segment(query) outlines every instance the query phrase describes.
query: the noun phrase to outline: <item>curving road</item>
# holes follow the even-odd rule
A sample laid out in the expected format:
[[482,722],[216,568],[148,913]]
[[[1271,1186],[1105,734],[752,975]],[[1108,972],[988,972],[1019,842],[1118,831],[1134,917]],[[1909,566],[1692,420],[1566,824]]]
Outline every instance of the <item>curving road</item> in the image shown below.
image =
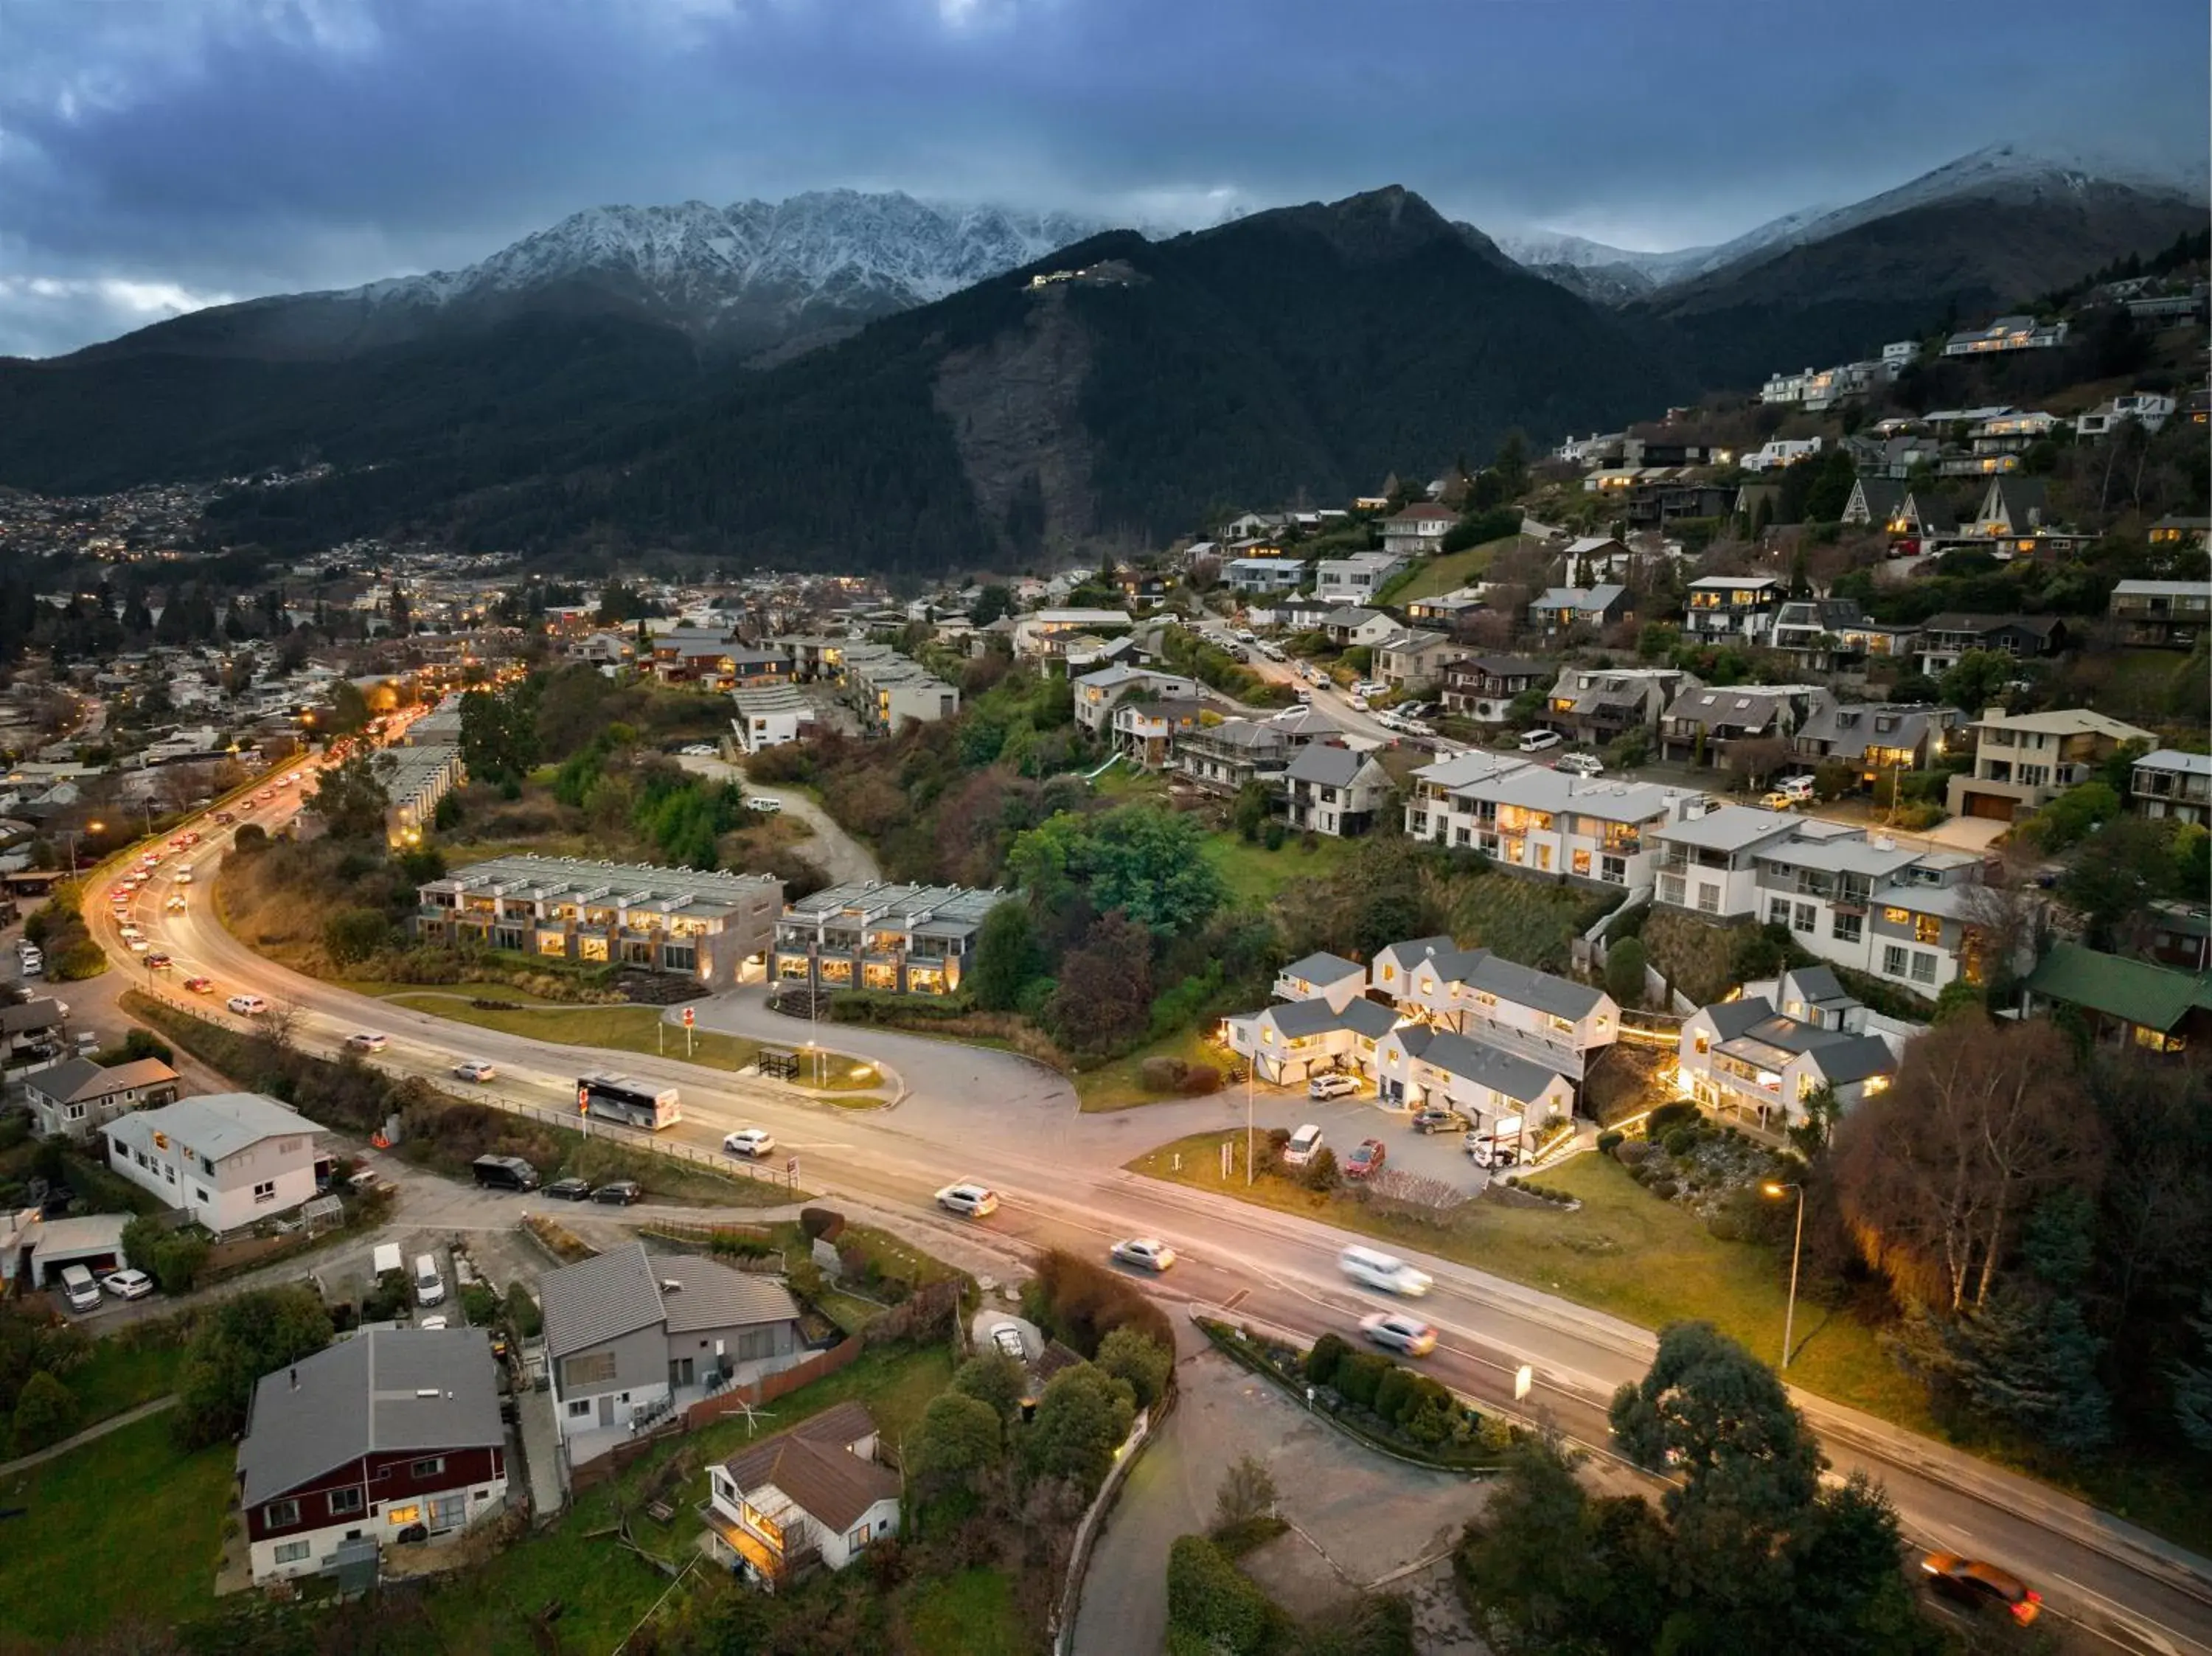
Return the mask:
[[[443,1021],[291,973],[252,954],[208,913],[205,878],[197,881],[181,914],[166,910],[177,860],[214,870],[219,832],[202,824],[210,840],[157,870],[136,901],[141,925],[175,957],[172,980],[203,974],[215,981],[203,1009],[221,1017],[223,996],[247,987],[292,1007],[297,1039],[325,1046],[364,1027],[391,1037],[380,1065],[443,1081],[459,1058],[489,1059],[501,1070],[491,1095],[566,1114],[573,1110],[573,1077],[599,1064],[682,1085],[686,1119],[665,1136],[710,1156],[732,1125],[765,1125],[800,1162],[802,1183],[892,1209],[931,1215],[931,1225],[1011,1250],[1057,1246],[1096,1253],[1117,1235],[1157,1234],[1175,1244],[1183,1262],[1154,1289],[1169,1300],[1204,1301],[1304,1336],[1345,1329],[1382,1301],[1347,1285],[1334,1265],[1343,1235],[1309,1221],[1123,1172],[1117,1162],[1197,1123],[1224,1125],[1235,1113],[1217,1099],[1103,1117],[1076,1115],[1060,1087],[1018,1059],[961,1047],[959,1078],[909,1074],[928,1107],[852,1113],[754,1079],[662,1059],[564,1047]],[[2036,1583],[2053,1612],[2072,1622],[2080,1647],[2181,1656],[2212,1656],[2212,1564],[2051,1490],[1852,1410],[1796,1393],[1838,1473],[1863,1469],[1885,1483],[1914,1540],[1996,1559]],[[1421,1259],[1437,1284],[1423,1311],[1443,1336],[1431,1368],[1460,1391],[1510,1408],[1516,1369],[1534,1368],[1530,1408],[1586,1444],[1605,1442],[1604,1407],[1616,1385],[1643,1374],[1654,1344],[1644,1329],[1448,1260]],[[1000,1213],[979,1227],[937,1216],[932,1192],[962,1177],[988,1177],[1003,1193]],[[96,913],[94,931],[142,982],[149,974],[120,949],[113,927]],[[243,818],[268,823],[289,813],[289,792]],[[866,1033],[840,1030],[841,1042],[867,1046]]]

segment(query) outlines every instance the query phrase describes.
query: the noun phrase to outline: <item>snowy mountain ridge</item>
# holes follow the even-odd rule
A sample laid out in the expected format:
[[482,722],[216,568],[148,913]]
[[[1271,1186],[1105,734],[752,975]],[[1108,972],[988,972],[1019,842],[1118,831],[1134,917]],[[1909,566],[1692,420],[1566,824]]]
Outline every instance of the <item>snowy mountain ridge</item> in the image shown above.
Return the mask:
[[331,297],[362,300],[374,307],[449,306],[519,296],[562,281],[619,286],[636,300],[691,324],[708,325],[732,310],[795,315],[819,304],[848,312],[882,313],[932,301],[1110,227],[1067,213],[1024,213],[991,205],[957,207],[927,203],[900,192],[875,194],[841,190],[798,195],[774,203],[752,199],[722,207],[696,200],[665,206],[601,206],[576,213],[462,270],[386,279]]

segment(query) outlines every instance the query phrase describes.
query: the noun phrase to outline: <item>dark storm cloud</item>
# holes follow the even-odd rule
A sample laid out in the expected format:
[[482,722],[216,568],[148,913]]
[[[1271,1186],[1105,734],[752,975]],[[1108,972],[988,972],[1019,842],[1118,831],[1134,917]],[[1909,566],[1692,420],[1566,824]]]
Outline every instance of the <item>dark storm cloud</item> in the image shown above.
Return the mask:
[[2202,152],[2207,22],[2202,0],[2140,0],[2095,18],[2048,0],[1821,7],[1716,0],[1620,0],[1574,5],[1469,0],[8,0],[0,20],[0,352],[59,350],[195,302],[460,264],[592,203],[739,198],[841,184],[1074,208],[1158,224],[1401,182],[1486,226],[1555,227],[1639,246],[1720,240],[1781,211],[1862,196],[2004,137],[2100,153]]

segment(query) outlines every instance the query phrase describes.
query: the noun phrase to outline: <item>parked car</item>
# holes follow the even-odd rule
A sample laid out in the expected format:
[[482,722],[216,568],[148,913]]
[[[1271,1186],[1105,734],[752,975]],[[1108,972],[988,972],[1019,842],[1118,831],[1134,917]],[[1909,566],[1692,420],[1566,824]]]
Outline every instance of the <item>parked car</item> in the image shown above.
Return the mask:
[[483,1188],[524,1192],[538,1189],[540,1180],[536,1168],[526,1160],[513,1156],[487,1155],[476,1158],[472,1164],[472,1173],[478,1186]]
[[1810,803],[1815,797],[1815,779],[1812,774],[1801,773],[1778,779],[1773,784],[1774,791],[1798,803]]
[[1585,777],[1595,777],[1603,774],[1605,767],[1595,755],[1576,752],[1563,755],[1555,762],[1555,768]]
[[445,1313],[434,1313],[420,1319],[415,1325],[423,1331],[443,1331],[448,1327],[448,1319]]
[[1026,1348],[1020,1329],[1011,1322],[1001,1322],[992,1328],[990,1338],[997,1350],[1018,1362],[1026,1363],[1028,1357]]
[[127,1301],[134,1301],[151,1295],[155,1286],[153,1278],[143,1271],[125,1268],[107,1274],[100,1278],[100,1286],[116,1297]]
[[100,1287],[88,1268],[79,1264],[70,1264],[63,1268],[60,1277],[61,1289],[64,1298],[71,1309],[81,1312],[98,1310],[102,1303]]
[[1370,1137],[1354,1149],[1346,1159],[1343,1167],[1345,1176],[1349,1179],[1364,1179],[1380,1169],[1385,1162],[1388,1149],[1382,1141]]
[[1359,1325],[1362,1332],[1370,1343],[1409,1356],[1423,1356],[1433,1350],[1438,1340],[1436,1330],[1431,1325],[1410,1315],[1396,1313],[1374,1313],[1362,1319]]
[[1468,1119],[1458,1112],[1447,1107],[1430,1106],[1418,1112],[1412,1119],[1411,1125],[1416,1133],[1425,1135],[1465,1128],[1468,1125]]
[[1174,1265],[1176,1256],[1171,1247],[1156,1238],[1131,1238],[1115,1241],[1109,1252],[1115,1261],[1163,1273]]
[[1538,730],[1527,732],[1520,737],[1517,744],[1521,752],[1530,753],[1542,751],[1562,744],[1563,739],[1558,732],[1547,730]]
[[2021,1626],[2031,1624],[2040,1615],[2040,1595],[2012,1574],[1990,1563],[1945,1552],[1930,1552],[1921,1560],[1923,1578],[1931,1589],[1976,1610],[1999,1606]]
[[732,1156],[757,1158],[775,1151],[776,1142],[773,1134],[764,1128],[756,1126],[739,1129],[726,1135],[722,1143],[725,1152]]
[[1432,1285],[1431,1277],[1396,1257],[1356,1244],[1346,1247],[1340,1253],[1340,1267],[1348,1277],[1364,1286],[1407,1297],[1419,1297],[1429,1292]]
[[1336,1072],[1312,1077],[1309,1084],[1309,1096],[1316,1100],[1328,1100],[1353,1095],[1358,1091],[1358,1081],[1350,1075]]
[[580,1202],[590,1198],[592,1188],[586,1180],[571,1177],[562,1179],[544,1186],[542,1194],[550,1198]]
[[744,797],[743,803],[746,809],[763,814],[778,814],[783,810],[781,800],[750,794]]
[[497,1073],[495,1066],[489,1062],[479,1060],[465,1060],[454,1065],[452,1072],[456,1078],[476,1083],[488,1083],[495,1078]]
[[1311,1162],[1323,1143],[1323,1131],[1317,1125],[1305,1124],[1297,1129],[1281,1152],[1281,1160],[1286,1166],[1304,1166]]
[[683,746],[681,752],[684,756],[708,757],[715,756],[717,750],[712,743],[695,743]]
[[211,979],[199,974],[185,979],[182,987],[189,992],[204,994],[211,992],[214,987]]
[[594,1203],[616,1205],[631,1205],[641,1201],[644,1192],[641,1185],[635,1180],[619,1180],[592,1188],[589,1198]]
[[362,1052],[376,1052],[384,1051],[388,1046],[388,1036],[380,1032],[362,1031],[349,1034],[343,1044],[349,1050]]
[[938,1205],[947,1211],[974,1218],[981,1218],[995,1211],[1000,1204],[998,1194],[988,1186],[973,1182],[963,1182],[945,1186],[934,1196]]

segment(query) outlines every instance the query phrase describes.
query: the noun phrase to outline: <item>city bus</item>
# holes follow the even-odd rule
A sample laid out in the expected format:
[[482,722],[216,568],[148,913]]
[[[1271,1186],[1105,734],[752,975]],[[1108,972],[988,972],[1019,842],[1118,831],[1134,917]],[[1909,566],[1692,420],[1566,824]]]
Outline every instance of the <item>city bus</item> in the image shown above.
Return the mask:
[[659,1131],[682,1120],[678,1089],[673,1086],[657,1086],[622,1076],[596,1075],[580,1077],[575,1086],[580,1114],[642,1130]]

